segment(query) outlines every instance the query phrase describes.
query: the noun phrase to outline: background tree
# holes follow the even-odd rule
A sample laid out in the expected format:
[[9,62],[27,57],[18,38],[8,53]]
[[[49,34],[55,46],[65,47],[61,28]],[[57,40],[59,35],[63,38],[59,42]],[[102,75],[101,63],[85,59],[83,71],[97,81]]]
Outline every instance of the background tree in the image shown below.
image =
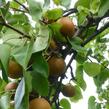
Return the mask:
[[[109,83],[105,88],[101,87],[108,81],[109,75],[109,69],[108,67],[109,61],[104,54],[108,54],[109,49],[108,44],[109,40],[108,36],[109,32],[109,19],[108,21],[109,13],[109,0],[78,0],[74,7],[70,6],[71,2],[70,0],[44,0],[43,2],[39,2],[36,0],[13,0],[9,1],[5,0],[0,0],[0,37],[3,42],[0,46],[0,67],[2,71],[2,76],[0,79],[0,109],[64,109],[71,109],[70,103],[67,99],[59,97],[60,93],[69,98],[73,102],[77,101],[82,98],[82,91],[85,91],[86,87],[86,82],[88,82],[84,80],[84,73],[93,78],[95,85],[97,88],[98,98],[91,96],[88,101],[88,109],[109,109]],[[67,78],[66,73],[70,69],[69,75],[71,75],[69,83],[63,85],[63,80]],[[66,65],[67,56],[70,55],[70,60]],[[74,60],[75,60],[77,64],[71,65]],[[72,70],[75,66],[77,71]],[[99,102],[95,101],[99,98]],[[75,20],[77,22],[72,22]]]

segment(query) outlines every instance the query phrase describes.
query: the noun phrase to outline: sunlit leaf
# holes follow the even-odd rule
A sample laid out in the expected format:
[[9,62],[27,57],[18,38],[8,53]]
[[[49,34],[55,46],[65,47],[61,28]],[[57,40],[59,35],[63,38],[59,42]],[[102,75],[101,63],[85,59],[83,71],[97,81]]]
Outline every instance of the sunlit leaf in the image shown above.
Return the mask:
[[90,76],[94,77],[95,76],[99,74],[100,72],[101,74],[101,65],[97,63],[93,62],[85,62],[83,67],[85,72]]
[[90,5],[90,9],[93,14],[97,13],[99,9],[101,2],[100,0],[92,0]]
[[59,8],[54,8],[56,9],[49,10],[46,12],[44,16],[50,20],[56,20],[62,17],[63,13],[63,10]]
[[50,0],[44,0],[44,5],[43,6],[44,8],[48,8],[50,5]]
[[43,50],[47,47],[49,38],[49,31],[48,27],[41,27],[39,32],[39,36],[37,37],[35,42],[33,46],[33,52],[32,50],[33,53],[38,52]]
[[12,55],[17,62],[21,65],[22,65],[25,70],[27,66],[30,59],[32,53],[33,43],[31,42],[26,45],[18,48],[18,47],[13,50]]
[[37,0],[27,0],[29,5],[29,10],[31,15],[34,21],[35,20],[36,21],[40,19],[42,15],[42,8],[41,3],[36,1]]
[[60,104],[63,108],[64,109],[71,109],[71,105],[69,101],[67,99],[63,98],[62,100],[61,98]]
[[10,95],[6,94],[0,97],[0,109],[9,109],[9,96]]
[[86,83],[83,76],[83,66],[81,65],[82,66],[78,66],[76,70],[76,82],[84,91],[86,88]]
[[22,102],[23,96],[24,98],[25,90],[25,84],[24,77],[20,82],[17,88],[15,95],[15,109],[19,109]]
[[91,96],[88,101],[88,109],[96,109],[96,107],[95,102],[96,104],[95,100],[96,100],[94,96]]
[[75,87],[74,85],[75,89],[75,96],[70,98],[71,101],[73,102],[77,102],[81,99],[83,98],[82,93],[80,88],[76,85]]
[[76,4],[75,3],[75,7],[82,6],[89,9],[90,8],[90,4],[91,0],[78,0]]
[[104,68],[104,66],[101,70],[101,73],[98,75],[94,77],[94,81],[96,86],[99,87],[103,86],[101,85],[105,83],[104,82],[109,78],[109,69],[108,68]]

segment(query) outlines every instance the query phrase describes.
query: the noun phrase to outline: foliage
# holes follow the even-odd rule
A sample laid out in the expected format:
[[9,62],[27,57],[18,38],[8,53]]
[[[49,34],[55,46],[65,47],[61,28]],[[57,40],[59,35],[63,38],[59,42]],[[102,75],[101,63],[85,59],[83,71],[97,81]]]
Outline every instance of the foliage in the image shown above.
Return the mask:
[[[0,79],[0,109],[28,109],[30,100],[36,97],[42,97],[46,99],[51,105],[52,109],[61,109],[59,108],[67,109],[71,109],[71,105],[70,102],[78,102],[83,97],[82,92],[86,90],[87,86],[87,81],[84,80],[84,75],[85,73],[93,79],[96,87],[97,87],[98,98],[91,96],[88,101],[88,109],[103,109],[101,108],[109,109],[109,82],[105,88],[102,87],[107,81],[109,77],[109,59],[103,54],[109,54],[109,37],[108,39],[109,31],[109,21],[105,19],[109,17],[109,0],[78,0],[73,8],[71,4],[72,0],[45,0],[42,2],[35,0],[0,0],[0,41],[4,41],[0,45],[0,68],[2,72],[2,76]],[[16,90],[6,92],[5,87],[8,82],[13,81],[8,75],[9,60],[13,59],[17,63],[21,65],[23,74],[22,78],[15,79],[19,84]],[[70,58],[69,63],[65,66],[63,74],[58,76],[53,76],[49,75],[50,71],[48,61],[53,55],[66,59],[69,54]],[[68,72],[71,76],[69,82],[73,82],[75,85],[75,90],[76,92],[74,96],[67,100],[63,96],[62,100],[59,95],[60,95],[65,77],[68,69],[72,72]],[[74,22],[75,27],[75,34],[72,35],[72,37],[65,37],[62,35],[60,30],[62,26],[58,22],[58,20],[63,17],[70,17],[73,23],[74,18],[77,23]],[[50,47],[50,40],[55,40],[57,48],[55,49]],[[71,66],[74,59],[76,62],[75,66]],[[77,67],[75,72],[72,71],[73,67]],[[10,103],[15,100],[14,107]],[[96,100],[99,99],[99,102]]]

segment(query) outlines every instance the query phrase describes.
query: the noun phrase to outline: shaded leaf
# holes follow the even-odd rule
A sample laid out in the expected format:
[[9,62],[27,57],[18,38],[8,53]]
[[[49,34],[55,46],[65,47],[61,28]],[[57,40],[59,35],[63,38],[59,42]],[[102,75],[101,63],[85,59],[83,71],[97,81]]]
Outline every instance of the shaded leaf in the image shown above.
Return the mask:
[[37,92],[41,95],[43,96],[47,96],[48,94],[48,79],[43,76],[39,73],[35,72],[33,72],[31,73],[32,77],[32,86],[33,90]]
[[24,77],[25,81],[26,91],[27,89],[29,93],[30,92],[32,91],[32,83],[31,85],[32,81],[31,72],[30,71],[26,71],[25,73],[24,71]]
[[98,14],[99,17],[103,16],[109,9],[108,5],[109,7],[109,0],[101,0],[100,8]]
[[32,66],[34,71],[40,74],[46,78],[48,78],[48,72],[49,72],[48,68],[48,64],[42,55],[42,53],[37,53],[33,55],[34,61],[33,65]]
[[3,78],[7,83],[8,81],[8,75],[7,77],[8,73],[8,62],[10,55],[10,51],[11,47],[9,45],[3,44],[1,45],[0,46],[0,58],[2,70],[2,74]]

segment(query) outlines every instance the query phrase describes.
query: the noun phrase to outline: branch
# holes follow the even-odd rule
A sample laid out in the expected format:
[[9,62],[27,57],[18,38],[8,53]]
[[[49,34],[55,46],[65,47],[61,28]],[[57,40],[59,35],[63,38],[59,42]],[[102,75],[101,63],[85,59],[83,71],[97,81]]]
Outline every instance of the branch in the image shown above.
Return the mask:
[[64,13],[63,17],[65,17],[73,13],[77,13],[79,11],[75,8],[71,8],[73,9],[65,10]]
[[31,39],[32,38],[19,30],[10,25],[6,23],[1,23],[0,21],[0,25],[6,26],[7,27],[15,31],[20,34],[24,37],[29,38],[27,39]]
[[94,40],[92,39],[96,37],[94,36],[96,36],[102,32],[109,27],[109,22],[107,23],[102,27],[98,30],[95,31],[97,32],[95,32],[82,43],[82,46],[84,46],[89,42],[92,40]]
[[29,12],[28,8],[26,7],[21,3],[17,0],[14,0],[14,2],[18,3],[20,5],[26,10]]
[[65,73],[70,66],[73,61],[75,58],[77,54],[77,52],[75,50],[71,58],[64,71],[63,76],[62,74],[58,84],[56,91],[53,98],[51,102],[51,104],[56,101],[58,97],[61,90],[61,85],[63,80],[65,76]]
[[11,7],[12,10],[15,11],[26,13],[28,12],[26,11],[15,8]]

